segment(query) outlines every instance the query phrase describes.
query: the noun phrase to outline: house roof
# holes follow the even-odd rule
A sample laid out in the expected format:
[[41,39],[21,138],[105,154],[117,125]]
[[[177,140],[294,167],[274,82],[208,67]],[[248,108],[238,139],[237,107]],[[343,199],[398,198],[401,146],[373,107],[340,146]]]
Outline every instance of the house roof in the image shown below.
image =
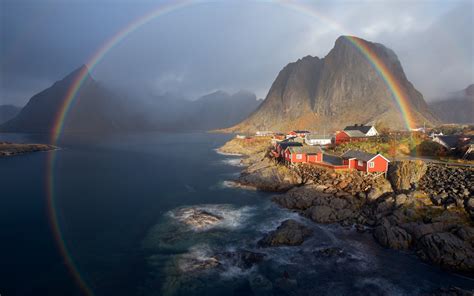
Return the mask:
[[352,138],[362,137],[366,137],[368,136],[364,133],[358,130],[344,130],[344,132]]
[[346,152],[340,157],[347,159],[354,158],[358,160],[366,161],[366,162],[374,158],[374,157],[378,155],[379,154],[374,154],[361,151],[357,150],[350,150]]
[[446,146],[450,148],[455,148],[458,146],[460,138],[459,136],[455,136],[452,135],[448,136],[437,136],[438,139],[444,143],[445,143]]
[[369,125],[362,125],[364,124],[356,125],[358,124],[351,126],[346,126],[344,129],[344,131],[359,131],[364,134],[364,135],[368,133],[369,131],[373,126]]
[[303,144],[299,142],[287,141],[282,141],[277,144],[284,150],[288,147],[291,147],[302,146]]
[[309,133],[311,134],[306,134],[306,136],[305,136],[307,140],[318,139],[330,139],[332,138],[331,135],[325,135],[315,134]]
[[315,154],[322,153],[322,149],[316,146],[302,146],[300,147],[288,147],[289,151],[292,153],[298,153],[311,154]]

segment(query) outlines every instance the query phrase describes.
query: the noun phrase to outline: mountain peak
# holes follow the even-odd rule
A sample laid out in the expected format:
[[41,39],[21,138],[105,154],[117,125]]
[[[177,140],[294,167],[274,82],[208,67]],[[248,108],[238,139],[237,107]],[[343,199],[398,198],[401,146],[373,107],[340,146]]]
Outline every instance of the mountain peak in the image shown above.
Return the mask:
[[405,92],[416,123],[409,124],[417,124],[425,122],[436,122],[437,120],[430,111],[422,96],[407,79],[396,55],[393,51],[381,44],[375,43],[353,36],[340,36],[331,50],[324,58],[320,59],[316,57],[307,56],[289,64],[282,69],[272,85],[266,98],[257,111],[252,114],[249,118],[234,128],[234,130],[255,130],[259,129],[284,131],[288,129],[317,129],[323,126],[327,129],[332,129],[336,130],[354,122],[387,122],[394,129],[406,127],[404,119],[393,99],[391,91],[368,59],[353,41],[362,42],[371,49],[393,74],[400,86]]
[[93,79],[91,75],[90,74],[88,66],[84,64],[79,67],[71,72],[65,77],[60,81],[65,82],[71,82],[81,77],[85,76],[84,79],[84,81],[93,81]]

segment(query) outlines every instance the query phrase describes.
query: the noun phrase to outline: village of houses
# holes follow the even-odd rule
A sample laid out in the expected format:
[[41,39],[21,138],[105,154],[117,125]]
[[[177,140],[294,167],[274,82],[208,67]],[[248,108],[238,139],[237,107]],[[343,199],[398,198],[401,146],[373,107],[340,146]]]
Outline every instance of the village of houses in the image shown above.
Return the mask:
[[[369,141],[376,141],[381,136],[374,125],[354,124],[332,134],[320,134],[314,133],[304,130],[294,130],[288,133],[277,133],[270,131],[257,131],[254,136],[237,135],[237,138],[251,140],[255,137],[271,137],[272,148],[269,155],[277,161],[282,162],[288,165],[309,164],[332,170],[355,170],[368,173],[381,174],[386,175],[389,167],[389,157],[380,153],[371,153],[364,151],[353,149],[348,149],[339,155],[335,155],[330,149],[346,143],[353,143]],[[457,149],[463,149],[462,159],[473,159],[474,153],[474,136],[452,135],[443,135],[443,133],[432,130],[428,136],[431,142],[441,145],[448,152]],[[427,134],[426,129],[418,129],[410,132],[417,133]]]

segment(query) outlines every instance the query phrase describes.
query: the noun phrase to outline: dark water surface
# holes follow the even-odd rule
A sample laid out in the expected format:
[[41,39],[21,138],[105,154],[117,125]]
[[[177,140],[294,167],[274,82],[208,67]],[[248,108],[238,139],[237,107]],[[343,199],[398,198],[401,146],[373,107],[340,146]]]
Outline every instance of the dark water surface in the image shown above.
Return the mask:
[[[81,278],[96,295],[420,295],[439,287],[458,286],[466,288],[474,288],[472,279],[448,273],[419,261],[414,255],[383,249],[374,242],[369,234],[360,235],[350,228],[316,225],[271,204],[269,194],[227,187],[224,181],[235,179],[241,168],[235,165],[236,157],[217,154],[214,149],[222,145],[231,136],[199,133],[186,134],[144,133],[108,136],[77,136],[64,139],[60,145],[62,149],[56,152],[38,153],[0,159],[0,295],[83,295],[59,251],[49,223],[46,187],[48,157],[56,153],[55,179],[56,209],[65,244]],[[261,236],[290,217],[307,224],[314,229],[314,235],[300,247],[258,249],[255,244]],[[264,261],[248,269],[234,260],[224,261],[216,268],[194,269],[195,262],[206,262],[216,254],[246,250],[265,253]],[[216,226],[202,231],[197,231],[179,222],[182,209],[194,207],[218,214],[225,219]],[[30,142],[48,142],[40,135],[2,134],[0,139]],[[338,247],[338,254],[328,255],[320,250]]]

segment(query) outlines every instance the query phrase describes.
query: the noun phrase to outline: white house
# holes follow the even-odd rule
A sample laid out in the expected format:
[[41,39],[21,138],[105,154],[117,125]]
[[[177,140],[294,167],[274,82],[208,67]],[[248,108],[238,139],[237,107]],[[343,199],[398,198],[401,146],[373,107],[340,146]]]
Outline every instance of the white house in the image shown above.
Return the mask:
[[359,131],[365,135],[365,137],[367,137],[378,136],[379,134],[377,130],[376,130],[374,126],[367,125],[361,124],[356,124],[352,126],[346,126],[344,129],[344,131]]
[[326,135],[310,134],[306,134],[305,137],[305,142],[307,145],[316,146],[314,145],[322,146],[329,145],[332,143],[332,139],[331,136]]

